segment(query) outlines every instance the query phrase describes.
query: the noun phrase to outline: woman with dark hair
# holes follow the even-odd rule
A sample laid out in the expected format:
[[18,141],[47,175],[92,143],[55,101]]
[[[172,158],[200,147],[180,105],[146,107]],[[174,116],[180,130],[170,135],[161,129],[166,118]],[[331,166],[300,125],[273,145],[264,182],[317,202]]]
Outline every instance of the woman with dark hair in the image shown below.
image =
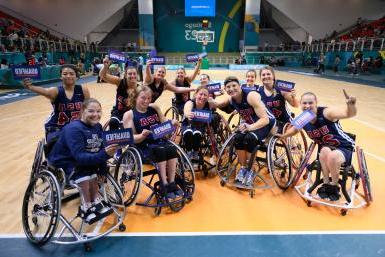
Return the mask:
[[50,100],[53,107],[53,111],[45,124],[46,141],[49,142],[57,137],[61,129],[71,121],[79,119],[82,104],[84,100],[90,98],[89,90],[83,85],[77,85],[76,83],[78,76],[77,68],[74,65],[66,64],[62,66],[60,70],[62,85],[55,87],[45,88],[33,85],[32,80],[27,78],[23,82],[24,87],[29,90],[40,95],[44,96]]

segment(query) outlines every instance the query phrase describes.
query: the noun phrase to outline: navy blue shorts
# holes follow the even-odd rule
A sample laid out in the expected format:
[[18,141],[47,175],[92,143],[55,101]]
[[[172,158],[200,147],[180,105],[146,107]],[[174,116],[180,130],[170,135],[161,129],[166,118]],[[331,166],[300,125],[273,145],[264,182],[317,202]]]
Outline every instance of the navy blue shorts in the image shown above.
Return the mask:
[[352,159],[353,151],[354,150],[345,148],[340,147],[336,147],[324,146],[322,147],[327,147],[333,150],[337,150],[341,152],[344,155],[345,159],[345,163],[347,166],[352,164],[351,163]]

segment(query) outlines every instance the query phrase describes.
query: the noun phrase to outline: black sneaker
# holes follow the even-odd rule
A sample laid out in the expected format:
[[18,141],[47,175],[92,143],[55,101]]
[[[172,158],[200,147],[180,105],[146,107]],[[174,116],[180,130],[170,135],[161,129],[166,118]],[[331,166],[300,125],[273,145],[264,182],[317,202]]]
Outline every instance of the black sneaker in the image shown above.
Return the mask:
[[317,195],[322,199],[327,199],[329,196],[329,186],[331,185],[327,184],[323,184],[318,188],[317,193]]
[[94,204],[95,210],[98,214],[105,216],[107,216],[113,212],[112,208],[111,208],[110,204],[109,204],[104,201],[97,202],[99,203]]
[[338,201],[340,198],[340,192],[339,194],[340,189],[338,185],[329,185],[330,189],[329,193],[329,197],[330,201]]

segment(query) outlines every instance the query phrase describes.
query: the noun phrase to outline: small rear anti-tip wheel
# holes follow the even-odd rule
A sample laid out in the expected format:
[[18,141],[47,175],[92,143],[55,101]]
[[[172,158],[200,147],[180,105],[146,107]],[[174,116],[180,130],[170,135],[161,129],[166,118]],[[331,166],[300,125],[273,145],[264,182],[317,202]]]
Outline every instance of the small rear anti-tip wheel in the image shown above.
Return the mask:
[[251,190],[250,192],[249,190],[249,194],[251,198],[254,198],[255,194],[255,190]]
[[226,183],[225,181],[221,180],[220,183],[221,186],[224,187]]
[[348,210],[346,209],[342,209],[341,208],[340,213],[342,216],[346,216]]
[[312,202],[309,200],[306,201],[308,207],[311,207],[312,206]]
[[91,252],[92,250],[92,245],[89,243],[84,243],[84,248],[86,252]]
[[124,225],[123,223],[119,225],[119,231],[124,232],[126,229],[125,223]]

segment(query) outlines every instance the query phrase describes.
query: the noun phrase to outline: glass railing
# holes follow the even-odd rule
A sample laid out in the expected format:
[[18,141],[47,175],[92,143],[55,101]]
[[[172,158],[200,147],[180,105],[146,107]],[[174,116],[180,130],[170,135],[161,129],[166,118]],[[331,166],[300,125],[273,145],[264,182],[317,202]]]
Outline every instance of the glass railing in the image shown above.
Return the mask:
[[331,43],[314,43],[306,47],[305,51],[312,52],[328,52],[361,51],[381,51],[385,49],[385,38],[369,38],[367,39],[361,39],[345,41]]

